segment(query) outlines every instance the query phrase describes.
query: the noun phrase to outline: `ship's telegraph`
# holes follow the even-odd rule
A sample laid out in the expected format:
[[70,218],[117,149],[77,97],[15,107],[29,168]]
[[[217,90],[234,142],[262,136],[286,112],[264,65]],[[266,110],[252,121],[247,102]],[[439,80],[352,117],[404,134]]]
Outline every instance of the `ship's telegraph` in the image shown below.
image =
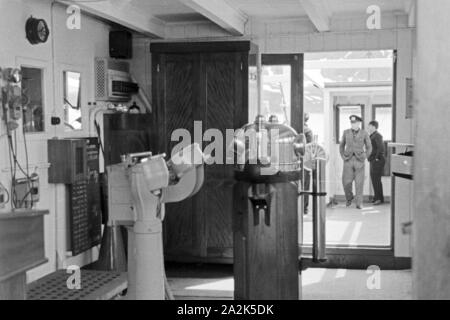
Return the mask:
[[250,123],[237,130],[234,137],[234,155],[235,173],[236,179],[256,183],[265,183],[295,181],[300,179],[301,169],[301,159],[305,153],[306,146],[304,134],[298,134],[292,127],[279,123],[277,116],[271,116],[267,122],[263,116],[259,115],[253,123]]

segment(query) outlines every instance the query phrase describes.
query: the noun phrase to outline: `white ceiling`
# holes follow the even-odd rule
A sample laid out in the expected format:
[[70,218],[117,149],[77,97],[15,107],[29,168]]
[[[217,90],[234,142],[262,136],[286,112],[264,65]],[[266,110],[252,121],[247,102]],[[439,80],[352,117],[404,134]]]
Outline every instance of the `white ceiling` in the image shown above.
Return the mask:
[[307,15],[301,5],[299,0],[226,0],[231,6],[241,11],[250,17],[275,17],[279,18],[294,17],[302,17]]
[[204,16],[192,9],[183,4],[177,0],[128,0],[130,4],[143,11],[167,23],[181,22],[204,21],[208,20]]
[[[416,0],[94,0],[90,2],[86,0],[79,0],[90,12],[103,18],[112,20],[139,31],[158,37],[164,37],[164,24],[205,21],[211,21],[234,35],[243,35],[247,19],[272,19],[305,18],[310,20],[319,32],[330,31],[330,17],[346,15],[366,15],[367,8],[372,5],[376,5],[380,7],[382,13],[404,13],[409,14],[408,25],[415,26],[413,5]],[[118,7],[124,8],[118,12]]]
[[[226,2],[249,17],[260,18],[268,17],[273,18],[283,18],[306,17],[307,15],[299,0],[221,0]],[[130,2],[130,4],[167,23],[176,22],[208,20],[199,13],[183,4],[178,0],[122,0]],[[333,15],[365,13],[367,8],[371,5],[378,5],[382,12],[393,12],[391,11],[405,12],[409,6],[410,0],[313,0],[316,1],[322,1]]]
[[409,4],[412,0],[324,0],[332,12],[336,14],[346,14],[361,13],[365,13],[367,8],[372,5],[376,5],[380,7],[381,12],[398,11],[405,11],[407,7],[409,10]]
[[[224,0],[250,17],[277,17],[281,18],[286,17],[303,17],[307,15],[300,2],[300,0]],[[376,5],[379,6],[382,12],[400,11],[404,13],[407,8],[409,9],[411,0],[313,0],[316,1],[322,1],[332,14],[346,14],[365,13],[368,7],[372,5]]]

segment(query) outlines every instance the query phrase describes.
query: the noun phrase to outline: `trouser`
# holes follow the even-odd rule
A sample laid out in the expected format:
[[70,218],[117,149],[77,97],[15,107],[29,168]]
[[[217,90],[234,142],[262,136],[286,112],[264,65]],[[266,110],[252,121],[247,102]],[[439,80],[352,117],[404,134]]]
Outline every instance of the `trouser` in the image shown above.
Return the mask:
[[384,202],[383,190],[382,181],[382,177],[385,165],[385,159],[380,159],[379,161],[375,161],[375,160],[370,162],[370,174],[373,187],[374,191],[374,201],[380,200],[378,201]]
[[[351,159],[344,161],[342,180],[345,194],[347,201],[351,201],[355,198],[357,205],[362,205],[363,201],[363,196],[365,173],[365,165],[364,161],[359,161],[353,156]],[[356,196],[354,197],[352,190],[353,186],[353,181],[355,181],[355,190]]]

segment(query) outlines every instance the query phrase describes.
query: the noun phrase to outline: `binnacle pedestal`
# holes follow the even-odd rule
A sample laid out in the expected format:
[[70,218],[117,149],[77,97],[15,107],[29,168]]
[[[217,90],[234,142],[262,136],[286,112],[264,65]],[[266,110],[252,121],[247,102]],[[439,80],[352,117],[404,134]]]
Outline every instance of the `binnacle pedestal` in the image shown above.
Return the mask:
[[[299,284],[300,279],[299,264],[297,203],[298,193],[296,184],[289,182],[279,182],[268,184],[253,184],[246,182],[239,182],[235,187],[234,192],[235,202],[233,227],[234,227],[234,248],[235,299],[262,300],[296,300],[300,299]],[[264,198],[260,203],[267,203],[267,208],[255,206],[251,198],[255,196],[255,189],[263,192]]]
[[235,299],[254,300],[298,300],[301,296],[299,261],[298,220],[299,189],[298,185],[301,177],[301,160],[298,153],[300,136],[289,126],[279,123],[274,115],[267,122],[262,116],[258,116],[254,123],[246,125],[236,133],[234,143],[236,159],[235,175],[233,220],[234,244]]

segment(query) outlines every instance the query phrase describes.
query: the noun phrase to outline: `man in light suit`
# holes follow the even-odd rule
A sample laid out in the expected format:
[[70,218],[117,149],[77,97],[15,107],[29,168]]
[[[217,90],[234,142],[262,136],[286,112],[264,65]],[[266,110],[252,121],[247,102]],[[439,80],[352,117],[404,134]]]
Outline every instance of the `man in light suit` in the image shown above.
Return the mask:
[[[370,138],[368,133],[361,128],[362,119],[357,115],[350,116],[351,125],[351,129],[345,130],[340,143],[340,155],[344,162],[342,180],[347,202],[347,207],[351,206],[353,200],[356,199],[356,209],[362,209],[363,205],[363,195],[365,175],[365,161],[372,152],[372,147]],[[353,181],[355,181],[355,192],[356,196],[354,197],[352,190],[353,188]]]

